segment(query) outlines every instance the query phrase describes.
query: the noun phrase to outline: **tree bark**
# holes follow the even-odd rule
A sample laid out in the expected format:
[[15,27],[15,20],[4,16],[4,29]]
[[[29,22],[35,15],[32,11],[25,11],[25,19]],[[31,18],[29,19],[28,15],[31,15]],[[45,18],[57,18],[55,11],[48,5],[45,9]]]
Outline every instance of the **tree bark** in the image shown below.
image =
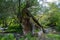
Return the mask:
[[27,8],[31,7],[31,5],[29,5],[29,0],[26,0],[26,4],[22,11],[21,13],[20,11],[20,6],[19,9],[18,19],[19,19],[21,24],[22,24],[24,35],[25,35],[30,32],[32,32],[32,27],[33,27],[31,23],[32,23],[30,20],[31,17],[36,24],[37,24],[39,28],[41,27],[44,33],[45,33],[45,32],[42,25],[40,24],[39,23],[30,12]]

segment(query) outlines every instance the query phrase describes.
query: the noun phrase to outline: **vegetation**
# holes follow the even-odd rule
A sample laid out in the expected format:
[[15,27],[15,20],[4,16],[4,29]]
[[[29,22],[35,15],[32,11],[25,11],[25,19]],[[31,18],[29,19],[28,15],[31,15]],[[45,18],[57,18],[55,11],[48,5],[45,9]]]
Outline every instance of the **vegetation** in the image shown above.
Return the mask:
[[59,0],[52,2],[48,2],[48,0],[47,1],[41,0],[0,0],[0,40],[59,40],[60,38],[60,33],[59,35],[60,31],[60,0]]

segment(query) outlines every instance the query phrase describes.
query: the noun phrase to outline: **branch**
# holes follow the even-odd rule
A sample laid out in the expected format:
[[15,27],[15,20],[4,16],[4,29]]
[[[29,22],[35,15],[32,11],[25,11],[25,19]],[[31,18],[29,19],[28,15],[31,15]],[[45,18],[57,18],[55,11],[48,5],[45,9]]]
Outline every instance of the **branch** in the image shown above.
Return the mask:
[[38,21],[30,12],[26,7],[24,10],[27,15],[27,16],[31,17],[36,24],[37,24],[40,29],[40,26],[45,34],[45,31],[43,27]]
[[43,27],[35,18],[30,12],[27,8],[31,7],[32,6],[28,4],[30,3],[26,2],[26,6],[25,7],[22,11],[23,12],[24,10],[27,15],[28,16],[32,18],[34,22],[38,25],[39,29],[40,28],[40,26],[45,34],[45,31]]

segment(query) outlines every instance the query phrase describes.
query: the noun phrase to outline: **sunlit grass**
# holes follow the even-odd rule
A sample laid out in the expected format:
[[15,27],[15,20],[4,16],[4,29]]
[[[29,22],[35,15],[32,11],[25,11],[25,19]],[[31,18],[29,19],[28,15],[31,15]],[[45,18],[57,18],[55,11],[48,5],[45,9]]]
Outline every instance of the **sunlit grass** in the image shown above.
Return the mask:
[[52,40],[60,40],[60,35],[56,34],[47,34],[47,38],[51,39]]
[[[46,34],[45,36],[46,40],[60,40],[60,35],[58,34]],[[9,35],[5,34],[7,35],[2,36],[4,35],[0,35],[0,40],[16,40],[16,37],[15,39],[13,34],[7,34]],[[33,40],[37,40],[38,38],[39,37],[31,36],[31,34],[28,34],[24,37],[19,38],[19,40],[26,40],[24,39]]]

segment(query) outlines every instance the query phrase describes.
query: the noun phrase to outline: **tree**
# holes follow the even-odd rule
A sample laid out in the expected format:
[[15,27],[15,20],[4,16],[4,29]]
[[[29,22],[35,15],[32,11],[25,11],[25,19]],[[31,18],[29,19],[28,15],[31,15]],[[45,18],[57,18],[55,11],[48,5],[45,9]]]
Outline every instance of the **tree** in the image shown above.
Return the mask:
[[[28,10],[29,8],[34,8],[35,6],[38,6],[39,4],[37,0],[34,1],[33,0],[30,0],[30,1],[29,0],[24,0],[23,2],[22,0],[17,1],[15,0],[14,2],[13,0],[7,0],[7,1],[6,0],[1,0],[0,4],[1,3],[0,7],[1,7],[2,11],[0,10],[1,13],[0,14],[1,14],[1,20],[4,20],[1,22],[1,24],[4,24],[6,28],[6,25],[9,26],[7,31],[12,29],[16,27],[16,28],[20,28],[20,34],[23,34],[23,32],[22,32],[22,27],[24,25],[23,31],[24,30],[25,33],[25,29],[27,33],[32,32],[32,25],[33,25],[33,22],[29,19],[32,18],[33,21],[34,21],[34,24],[38,25],[39,28],[41,27],[43,30],[44,31],[43,27],[41,26],[41,24],[39,24],[39,22],[35,19],[35,17],[32,15],[31,12]],[[15,24],[19,24],[17,25],[18,27],[16,27],[16,25]],[[14,31],[17,31],[14,29]],[[14,24],[13,26],[12,24]],[[36,9],[39,10],[39,9]],[[4,18],[2,19],[2,18]],[[37,7],[38,8],[38,7]],[[3,23],[2,23],[3,22]],[[21,24],[22,24],[22,25]],[[9,31],[10,32],[10,31]]]
[[[30,22],[30,18],[32,18],[34,22],[38,25],[39,29],[41,27],[43,30],[44,33],[43,25],[42,27],[34,17],[33,15],[32,17],[32,15],[28,9],[26,9],[32,6],[34,6],[35,2],[33,1],[31,1],[31,2],[28,0],[26,0],[26,3],[24,7],[20,13],[22,15],[17,18],[21,21],[21,23],[22,25],[24,29],[23,29],[25,34],[30,33],[28,32],[32,32],[32,26],[33,28],[32,24],[33,25],[31,21]],[[32,3],[33,2],[33,5]],[[31,6],[31,4],[32,4],[32,5]],[[40,26],[40,27],[39,28],[39,26]]]

